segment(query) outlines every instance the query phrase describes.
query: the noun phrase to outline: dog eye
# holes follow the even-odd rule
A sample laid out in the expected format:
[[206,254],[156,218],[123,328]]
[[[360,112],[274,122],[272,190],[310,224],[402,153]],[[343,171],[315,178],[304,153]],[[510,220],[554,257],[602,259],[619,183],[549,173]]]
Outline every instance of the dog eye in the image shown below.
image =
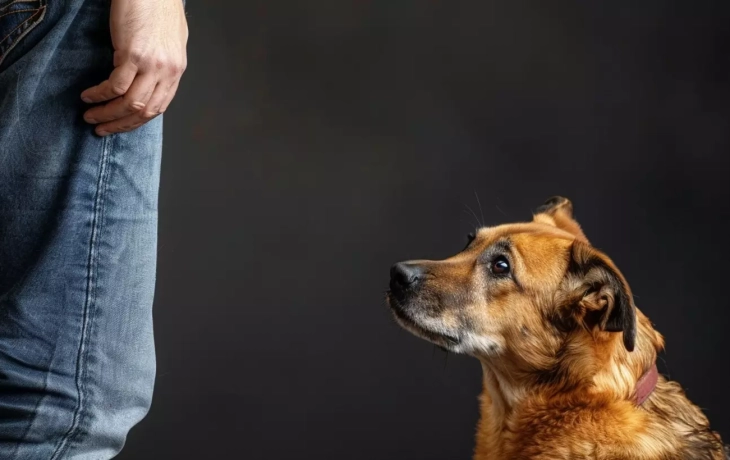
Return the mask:
[[491,269],[494,274],[500,275],[504,275],[510,273],[510,266],[508,261],[505,256],[499,256],[492,261]]

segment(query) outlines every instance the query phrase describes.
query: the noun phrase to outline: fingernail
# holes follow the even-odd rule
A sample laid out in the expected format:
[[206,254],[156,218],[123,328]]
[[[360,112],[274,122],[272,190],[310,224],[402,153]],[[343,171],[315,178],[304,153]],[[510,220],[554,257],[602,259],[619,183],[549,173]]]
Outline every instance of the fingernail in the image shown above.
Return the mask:
[[145,104],[141,102],[135,102],[131,104],[132,108],[136,110],[140,110],[145,107]]
[[96,133],[100,136],[105,136],[109,134],[109,132],[102,130],[101,130]]
[[84,119],[89,123],[96,124],[97,122],[97,120],[93,118],[87,117]]
[[92,103],[92,101],[89,97],[85,96],[82,96],[82,101],[86,102],[87,103]]

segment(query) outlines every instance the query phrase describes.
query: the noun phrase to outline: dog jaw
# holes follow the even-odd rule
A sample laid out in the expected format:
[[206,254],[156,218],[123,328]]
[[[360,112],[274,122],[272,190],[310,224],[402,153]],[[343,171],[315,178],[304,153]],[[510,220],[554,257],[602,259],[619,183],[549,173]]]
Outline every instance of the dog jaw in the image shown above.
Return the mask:
[[463,335],[459,343],[453,347],[452,351],[455,353],[461,353],[477,357],[483,356],[492,357],[497,356],[504,348],[504,344],[502,338],[492,337],[487,335],[472,333],[474,332],[466,332]]

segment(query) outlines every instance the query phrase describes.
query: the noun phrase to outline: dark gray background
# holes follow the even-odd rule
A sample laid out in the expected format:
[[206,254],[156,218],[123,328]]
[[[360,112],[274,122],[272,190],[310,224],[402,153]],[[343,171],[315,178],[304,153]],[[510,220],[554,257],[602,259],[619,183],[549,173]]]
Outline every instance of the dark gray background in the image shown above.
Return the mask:
[[639,305],[666,337],[668,345],[662,369],[683,384],[692,400],[705,409],[716,430],[730,437],[728,264],[730,16],[726,2],[516,1],[205,1],[188,1],[190,27],[189,68],[167,119],[162,183],[158,286],[155,309],[159,368],[155,399],[149,416],[131,434],[122,459],[466,459],[471,455],[481,372],[476,360],[444,353],[398,329],[383,304],[390,264],[405,258],[443,258],[459,250],[475,223],[466,206],[480,213],[476,192],[487,224],[529,219],[531,211],[552,194],[569,196],[589,238],[615,260],[631,284]]

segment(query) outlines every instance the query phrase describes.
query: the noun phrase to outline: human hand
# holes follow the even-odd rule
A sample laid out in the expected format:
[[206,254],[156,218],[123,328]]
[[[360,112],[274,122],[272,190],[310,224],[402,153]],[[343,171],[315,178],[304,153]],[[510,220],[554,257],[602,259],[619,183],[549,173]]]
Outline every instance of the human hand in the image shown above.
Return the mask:
[[114,69],[107,80],[82,92],[81,99],[88,103],[104,103],[85,111],[84,118],[87,122],[96,125],[95,131],[100,136],[133,130],[165,111],[176,93],[180,79],[187,65],[186,48],[188,29],[182,0],[113,0],[111,6],[110,25],[114,56]]

